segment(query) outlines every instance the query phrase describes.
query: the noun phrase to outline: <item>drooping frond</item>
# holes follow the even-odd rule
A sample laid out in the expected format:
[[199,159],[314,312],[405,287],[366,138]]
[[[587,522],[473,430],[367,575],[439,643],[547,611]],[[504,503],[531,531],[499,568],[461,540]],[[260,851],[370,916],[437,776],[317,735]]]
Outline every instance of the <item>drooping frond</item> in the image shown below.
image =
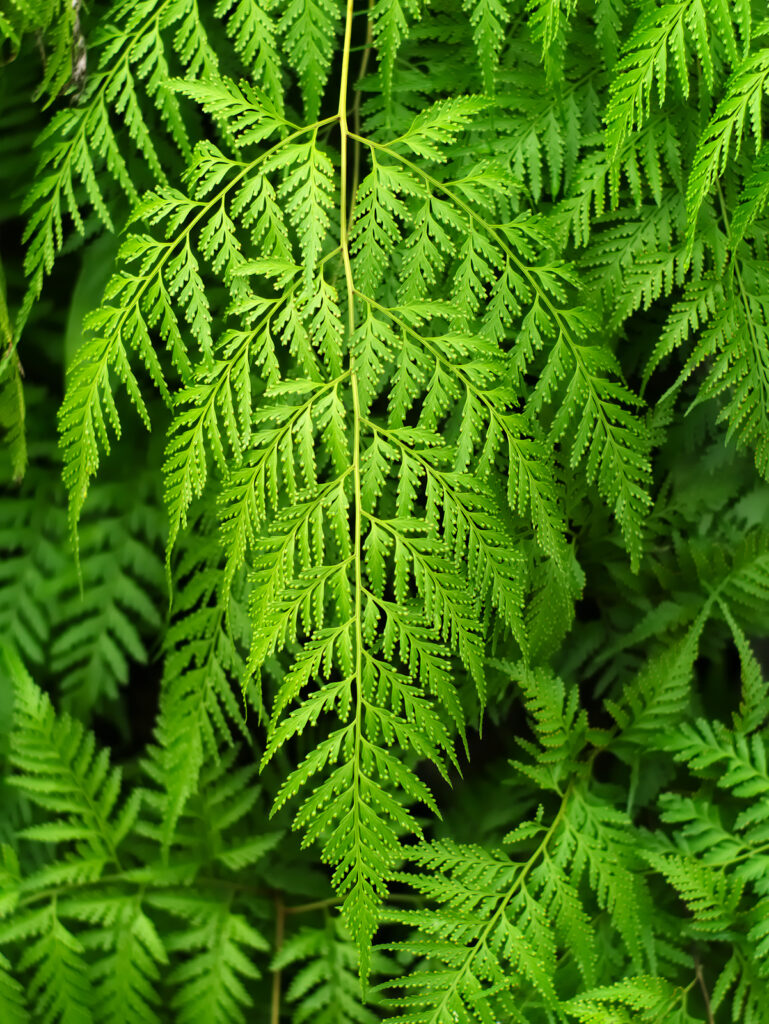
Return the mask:
[[102,0],[11,0],[0,13],[0,234],[0,632],[0,1018],[37,1024],[244,1024],[251,1019],[339,1024],[628,1024],[763,1023],[769,999],[766,638],[769,619],[769,335],[766,12],[753,0],[529,0],[516,6],[499,0]]
[[693,238],[693,224],[707,195],[723,172],[732,153],[739,153],[743,143],[743,134],[749,132],[754,136],[757,152],[761,147],[763,139],[762,126],[762,111],[763,97],[769,82],[769,49],[763,48],[748,56],[735,70],[727,85],[724,96],[699,141],[687,189],[687,208],[690,224],[688,237]]

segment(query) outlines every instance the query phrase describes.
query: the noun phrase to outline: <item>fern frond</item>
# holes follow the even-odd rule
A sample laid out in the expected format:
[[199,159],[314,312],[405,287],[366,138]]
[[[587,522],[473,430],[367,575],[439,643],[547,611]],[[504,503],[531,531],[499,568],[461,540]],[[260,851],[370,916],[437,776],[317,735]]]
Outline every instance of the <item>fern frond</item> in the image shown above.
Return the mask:
[[26,1024],[30,1021],[25,994],[21,986],[11,973],[11,965],[5,957],[0,955],[0,1010],[8,1024]]
[[761,217],[769,199],[769,148],[762,146],[753,162],[750,173],[746,178],[743,191],[738,204],[735,209],[731,227],[732,243],[735,249],[746,235],[756,221]]
[[253,998],[244,984],[260,975],[253,961],[254,953],[268,950],[267,940],[241,914],[233,911],[226,899],[208,898],[199,894],[189,896],[180,894],[167,898],[155,897],[153,903],[185,922],[185,926],[167,936],[166,945],[170,953],[184,954],[185,959],[169,974],[169,980],[177,989],[173,1001],[177,1019],[183,1024],[202,1018],[216,1024],[240,1024],[247,1019],[244,1012],[253,1005]]
[[758,1024],[762,1010],[762,1003],[766,993],[766,983],[746,957],[740,951],[735,950],[720,973],[713,990],[713,1007],[717,1009],[725,1003],[725,997],[731,993],[732,1012],[743,1016],[744,1020],[753,1024]]
[[281,108],[284,101],[278,45],[278,25],[272,12],[274,5],[257,0],[218,0],[214,13],[216,18],[225,18],[227,33],[233,40],[234,47],[242,62],[256,83],[260,84],[272,102]]
[[[306,926],[288,938],[273,959],[273,970],[295,970],[286,992],[286,1000],[293,1008],[293,1021],[297,1024],[316,1021],[320,1024],[374,1024],[379,1019],[369,1005],[364,1004],[358,973],[358,951],[346,932],[338,916],[327,916],[324,927],[315,928]],[[377,951],[374,955],[372,967],[379,975],[389,965],[386,957]]]
[[138,81],[145,79],[150,100],[157,105],[171,135],[183,151],[189,144],[180,109],[167,84],[168,64],[161,30],[176,22],[183,13],[195,18],[195,8],[191,0],[180,5],[179,0],[146,0],[137,7],[122,9],[107,38],[111,43],[102,50],[99,72],[89,79],[81,105],[58,113],[38,141],[44,149],[40,167],[45,173],[27,195],[24,208],[30,212],[25,238],[28,242],[26,266],[31,285],[27,304],[38,296],[64,240],[64,216],[69,213],[77,231],[84,232],[83,201],[77,197],[77,185],[81,184],[87,202],[107,230],[114,230],[113,218],[106,203],[102,184],[95,173],[98,160],[130,201],[138,196],[110,118],[110,110],[124,118],[129,135],[152,171],[163,181],[165,177],[137,93]]
[[341,26],[341,9],[338,0],[290,0],[280,19],[280,28],[284,36],[284,44],[289,60],[300,78],[305,115],[309,122],[317,119],[321,100],[329,73],[337,34]]
[[160,997],[158,991],[161,973],[167,970],[168,956],[155,924],[142,906],[142,900],[131,895],[109,899],[99,898],[95,907],[68,908],[76,917],[80,911],[85,919],[99,928],[84,933],[82,940],[86,947],[104,943],[103,930],[111,937],[110,946],[95,964],[91,975],[94,986],[94,1018],[109,1024],[143,1022],[154,1024],[159,1020]]
[[620,743],[625,736],[646,736],[653,743],[660,733],[679,721],[688,708],[691,700],[691,684],[700,641],[707,619],[707,609],[698,615],[695,621],[683,636],[646,662],[640,671],[625,687],[620,700],[606,700],[606,707],[621,730]]
[[[18,477],[28,434],[29,478],[0,498],[0,612],[14,684],[0,693],[0,949],[0,1006],[37,1021],[245,1021],[269,1011],[275,1019],[426,1024],[688,1021],[707,989],[714,1016],[761,1024],[767,984],[767,689],[760,663],[769,607],[767,488],[737,443],[766,472],[768,387],[763,34],[749,0],[531,1],[516,10],[499,0],[288,0],[114,0],[79,10],[89,66],[51,116],[38,106],[18,114],[38,63],[27,0],[13,0],[14,18],[0,18],[22,85],[0,86],[0,118],[12,164],[0,219],[13,218],[31,126],[42,126],[40,167],[28,192],[28,297],[9,253],[8,309],[23,303],[15,333],[1,307],[0,424]],[[67,377],[59,422],[69,514],[80,566],[70,566],[46,416],[62,367]],[[120,731],[120,770],[84,726]],[[165,608],[156,492],[168,516]],[[145,447],[129,427],[123,388],[151,435]],[[63,697],[61,715],[25,675],[22,662],[34,663],[42,689]],[[40,24],[53,42],[61,0],[47,0]],[[77,233],[88,243],[80,272],[59,257],[74,250]],[[105,458],[121,433],[139,459]],[[123,235],[119,251],[99,239],[103,230]],[[735,697],[719,721],[725,685]],[[31,387],[20,403],[21,365]]]
[[[66,715],[57,719],[48,697],[41,693],[30,679],[14,652],[4,650],[5,671],[11,679],[14,691],[14,744],[11,751],[11,762],[16,771],[12,783],[42,808],[60,815],[60,821],[30,826],[22,835],[37,842],[81,841],[103,865],[120,865],[119,846],[140,810],[138,792],[119,808],[120,770],[110,768],[108,751],[96,753],[93,735],[85,731],[80,723]],[[57,940],[58,927],[54,921],[52,941]]]
[[62,517],[66,518],[66,513],[55,492],[44,487],[33,467],[19,493],[0,502],[0,585],[0,630],[8,645],[13,646],[27,665],[43,664],[51,633],[53,602],[52,578],[63,570],[62,543]]
[[686,990],[675,986],[662,978],[645,975],[638,975],[612,985],[590,990],[571,1000],[565,1006],[566,1013],[582,1024],[611,1024],[615,1022],[629,1022],[634,1019],[649,1024],[661,1024],[665,1021],[675,1019],[685,1024],[694,1024],[695,1019],[686,1010]]
[[44,0],[34,3],[27,0],[10,0],[6,10],[0,16],[0,38],[8,39],[17,52],[21,47],[24,37],[35,34],[43,46],[43,77],[36,90],[36,98],[45,97],[47,106],[70,85],[77,84],[82,80],[85,45],[80,24],[79,7],[63,0]]
[[491,1019],[502,1013],[515,1015],[513,989],[525,984],[528,996],[544,1010],[554,1010],[558,1002],[552,980],[555,964],[555,945],[545,918],[529,890],[527,877],[552,837],[552,831],[528,822],[528,836],[542,837],[530,859],[517,864],[503,855],[489,853],[477,847],[461,847],[446,841],[415,849],[415,864],[427,870],[409,880],[418,893],[441,904],[439,911],[430,909],[398,912],[397,920],[415,927],[415,936],[390,947],[425,959],[423,966],[413,971],[401,991],[387,1001],[397,1014],[387,1019],[393,1024],[420,1024],[448,1018],[467,1024],[481,1013]]
[[[130,661],[146,663],[148,656],[145,637],[159,628],[161,622],[155,602],[163,587],[163,569],[157,548],[163,533],[162,513],[159,508],[144,498],[140,480],[135,491],[135,502],[130,510],[118,510],[121,491],[103,486],[94,491],[80,537],[79,575],[62,573],[55,597],[59,611],[54,618],[56,635],[50,649],[50,663],[58,678],[65,707],[82,718],[118,696],[118,688],[128,682]],[[109,550],[104,549],[108,538]]]
[[684,101],[689,94],[688,44],[696,54],[708,89],[713,90],[715,77],[711,35],[719,39],[726,51],[728,61],[733,64],[738,61],[738,49],[733,20],[741,20],[740,28],[744,32],[747,26],[740,10],[731,11],[721,0],[707,5],[698,0],[675,0],[659,6],[648,6],[642,11],[616,70],[617,76],[605,116],[607,128],[607,146],[612,159],[616,159],[620,149],[633,130],[641,127],[650,115],[653,90],[657,92],[659,104],[664,103],[669,87],[669,65],[674,68],[676,85]]
[[177,616],[167,635],[168,654],[163,668],[166,674],[155,732],[157,746],[153,748],[145,768],[160,790],[161,822],[160,842],[166,848],[171,844],[179,818],[191,796],[196,792],[201,770],[207,756],[216,755],[222,742],[232,744],[232,737],[226,719],[238,723],[245,733],[243,716],[232,684],[243,677],[242,649],[249,624],[232,593],[226,608],[210,602],[222,579],[217,564],[219,552],[192,554],[182,560],[178,571],[186,583],[177,592]]
[[542,55],[550,76],[563,76],[563,52],[566,42],[566,35],[570,19],[574,14],[576,6],[574,0],[529,0],[527,7],[533,38],[541,43]]
[[492,1019],[524,1019],[516,1012],[516,1000],[525,991],[527,1003],[546,1013],[559,1011],[557,950],[578,937],[583,945],[576,957],[587,978],[595,978],[595,950],[590,948],[591,921],[579,892],[579,882],[585,871],[599,903],[613,915],[618,932],[634,956],[643,962],[642,939],[635,930],[642,918],[639,903],[628,916],[628,883],[643,901],[628,866],[633,843],[625,820],[604,817],[594,800],[568,790],[548,828],[538,819],[524,821],[506,838],[529,853],[524,860],[442,840],[416,849],[412,856],[423,873],[405,878],[424,897],[439,908],[397,912],[393,919],[413,927],[413,937],[391,946],[420,958],[420,965],[404,982],[386,986],[401,990],[388,1003],[397,1011],[391,1024],[421,1024],[450,1018],[469,1023],[480,1013]]
[[148,413],[135,376],[129,365],[126,353],[119,334],[108,337],[95,337],[88,340],[79,350],[70,368],[66,400],[61,407],[60,426],[64,466],[62,475],[70,497],[70,532],[76,538],[76,527],[88,493],[88,487],[100,464],[100,445],[108,454],[111,446],[108,428],[119,438],[121,430],[119,417],[112,390],[111,372],[122,382],[145,424],[149,425]]
[[468,16],[473,32],[473,39],[481,72],[485,93],[490,96],[495,93],[495,79],[501,50],[504,43],[505,31],[511,17],[505,5],[497,0],[463,0],[463,10]]
[[383,91],[386,98],[391,96],[394,67],[400,45],[407,34],[409,25],[409,17],[414,18],[419,15],[421,7],[420,0],[376,0],[371,9],[370,19],[372,39],[378,50],[383,80]]
[[[104,187],[109,176],[131,204],[139,197],[133,169],[126,158],[119,128],[121,123],[154,180],[165,185],[166,175],[160,156],[155,124],[186,159],[191,150],[188,120],[180,103],[170,68],[177,61],[190,79],[201,78],[219,82],[219,58],[210,41],[196,0],[145,0],[133,6],[119,4],[98,40],[97,70],[88,77],[80,104],[59,112],[38,139],[42,152],[39,179],[28,194],[23,207],[29,212],[27,231],[27,271],[30,283],[22,321],[65,241],[65,220],[68,215],[80,235],[86,230],[84,212],[89,206],[106,230],[114,231],[114,215]],[[275,104],[282,101],[274,24],[268,8],[245,0],[220,0],[215,9],[245,66]],[[63,4],[67,18],[75,17],[76,6]]]
[[735,155],[739,153],[743,142],[743,134],[747,131],[753,134],[757,153],[762,146],[762,98],[769,85],[769,50],[765,48],[749,55],[737,66],[727,84],[725,94],[700,138],[687,188],[688,237],[690,246],[693,239],[695,223],[703,202],[715,183],[725,170],[733,147]]
[[630,410],[638,401],[624,384],[612,379],[610,375],[618,375],[619,367],[613,355],[605,349],[568,341],[568,336],[561,335],[555,345],[531,402],[535,411],[552,398],[554,391],[564,377],[570,378],[550,430],[551,437],[559,442],[568,428],[574,431],[570,460],[573,467],[586,457],[586,471],[589,482],[597,481],[601,496],[613,507],[634,566],[638,566],[643,544],[643,524],[650,502],[647,489],[650,476],[649,445],[647,437]]
[[95,1021],[90,1009],[92,991],[83,957],[84,948],[75,935],[70,932],[58,917],[55,904],[45,910],[42,933],[27,949],[19,964],[19,970],[33,970],[29,993],[39,1018],[62,1024],[74,1021],[90,1024]]
[[435,162],[443,162],[447,158],[441,148],[453,142],[461,131],[468,126],[479,112],[487,108],[490,104],[486,97],[462,96],[454,99],[437,102],[417,116],[404,134],[395,139],[388,145],[402,145],[414,154]]
[[728,929],[742,894],[742,885],[716,868],[689,858],[673,855],[654,855],[650,853],[648,857],[652,865],[676,890],[684,901],[695,919],[697,932],[712,932],[722,934]]
[[740,659],[742,690],[739,710],[734,719],[734,727],[737,732],[749,733],[758,728],[764,723],[769,715],[769,695],[763,671],[743,630],[732,614],[728,604],[719,600],[719,607],[729,627]]
[[[719,786],[732,791],[736,797],[753,798],[769,791],[769,775],[767,769],[767,753],[763,738],[758,733],[751,738],[738,734],[732,735],[727,728],[719,723],[713,725],[700,718],[694,725],[685,725],[665,737],[664,747],[672,753],[677,760],[685,761],[693,771],[707,773],[712,766],[719,765],[717,782]],[[756,814],[761,818],[769,816],[769,812],[756,807]]]
[[717,420],[727,424],[726,436],[740,447],[752,447],[757,469],[764,476],[769,470],[769,449],[767,441],[769,382],[764,340],[767,320],[763,290],[752,259],[743,258],[733,263],[733,277],[725,283],[709,277],[687,288],[683,301],[675,305],[647,367],[647,378],[662,359],[681,345],[699,327],[700,334],[670,394],[677,392],[705,360],[709,360],[708,371],[693,405],[713,398],[721,402]]

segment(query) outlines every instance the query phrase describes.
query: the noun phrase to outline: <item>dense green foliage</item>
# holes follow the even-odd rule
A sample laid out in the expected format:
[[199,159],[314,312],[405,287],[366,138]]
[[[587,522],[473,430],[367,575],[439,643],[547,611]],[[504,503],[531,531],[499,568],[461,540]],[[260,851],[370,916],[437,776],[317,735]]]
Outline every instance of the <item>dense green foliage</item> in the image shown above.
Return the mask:
[[11,0],[0,8],[0,352],[0,1020],[5,1024],[233,1024],[240,1021],[389,1024],[766,1024],[769,1019],[769,693],[761,663],[769,627],[769,31],[765,0],[109,0]]

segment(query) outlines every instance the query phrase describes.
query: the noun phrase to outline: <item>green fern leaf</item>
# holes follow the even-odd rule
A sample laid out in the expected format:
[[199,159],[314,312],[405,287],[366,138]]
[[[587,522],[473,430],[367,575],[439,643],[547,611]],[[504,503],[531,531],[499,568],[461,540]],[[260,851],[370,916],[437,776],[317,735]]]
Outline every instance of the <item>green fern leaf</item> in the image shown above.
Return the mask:
[[[21,834],[35,842],[79,841],[103,867],[120,864],[119,846],[138,815],[140,798],[138,791],[119,809],[117,805],[120,794],[120,770],[110,768],[108,750],[96,752],[93,734],[85,731],[80,723],[65,715],[57,719],[49,699],[32,682],[15,654],[7,649],[4,653],[5,669],[13,683],[15,727],[11,761],[16,771],[12,782],[40,807],[59,816],[59,821],[31,825]],[[51,920],[51,933],[43,944],[51,956],[62,957],[61,969],[69,972],[67,936],[57,921]]]
[[687,210],[689,222],[689,245],[693,239],[694,223],[706,197],[719,177],[724,173],[733,144],[735,153],[741,150],[743,133],[747,130],[754,135],[757,152],[762,144],[762,98],[769,82],[769,50],[763,49],[748,56],[735,70],[728,83],[724,97],[699,141],[687,189]]
[[185,954],[185,961],[172,970],[170,981],[178,988],[174,1000],[174,1008],[179,1022],[189,1022],[203,1017],[215,1024],[229,1024],[245,1020],[244,1011],[254,1004],[243,982],[258,977],[258,971],[253,962],[254,953],[266,950],[269,946],[262,935],[240,914],[233,912],[225,901],[196,896],[178,895],[168,899],[158,896],[152,901],[186,923],[186,927],[168,936],[166,943],[169,952]]
[[306,117],[310,122],[317,119],[321,99],[329,72],[340,19],[340,10],[337,0],[291,0],[281,15],[280,28],[285,37],[284,44],[288,55],[300,78]]
[[25,995],[21,985],[16,981],[11,972],[11,965],[5,957],[0,957],[0,1008],[4,1019],[10,1024],[27,1024],[30,1020]]

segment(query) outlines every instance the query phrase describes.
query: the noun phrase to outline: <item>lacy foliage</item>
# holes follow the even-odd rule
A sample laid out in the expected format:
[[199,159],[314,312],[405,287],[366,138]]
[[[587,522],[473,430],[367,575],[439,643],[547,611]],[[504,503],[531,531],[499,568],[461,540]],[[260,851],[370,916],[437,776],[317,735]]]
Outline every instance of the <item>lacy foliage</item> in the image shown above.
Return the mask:
[[[0,423],[6,491],[0,499],[0,614],[3,690],[0,905],[0,1017],[15,1022],[245,1021],[270,1004],[271,1023],[674,1022],[762,1022],[769,1004],[767,692],[759,657],[769,618],[769,276],[767,268],[769,25],[758,1],[561,2],[342,0],[114,0],[102,5],[14,0],[0,19],[0,39],[19,76],[4,75],[0,103],[9,186],[0,217],[24,237],[24,280],[7,249],[0,287]],[[54,451],[58,376],[66,375]],[[37,170],[29,164],[28,139],[37,132]]]

